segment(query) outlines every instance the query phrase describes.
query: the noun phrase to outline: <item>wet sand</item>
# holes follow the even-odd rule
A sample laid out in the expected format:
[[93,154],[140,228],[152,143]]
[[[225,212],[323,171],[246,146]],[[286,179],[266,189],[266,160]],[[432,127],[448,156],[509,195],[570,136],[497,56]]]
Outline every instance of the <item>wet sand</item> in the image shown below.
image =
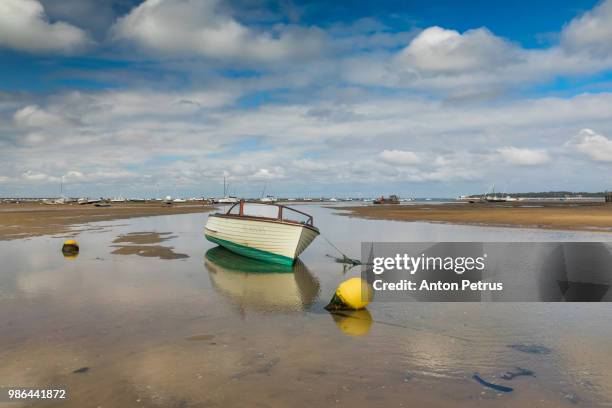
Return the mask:
[[603,203],[523,203],[485,204],[471,204],[455,203],[427,205],[374,205],[342,207],[339,215],[371,219],[385,220],[439,222],[456,224],[534,228],[569,230],[598,231],[612,231],[612,205]]
[[51,234],[64,234],[73,232],[73,226],[80,224],[91,222],[163,215],[209,212],[216,207],[193,204],[187,204],[166,206],[159,203],[124,203],[114,204],[110,207],[96,207],[92,205],[47,205],[40,203],[26,203],[22,204],[0,204],[0,240],[9,240]]
[[174,248],[170,246],[152,245],[150,244],[157,244],[177,237],[170,232],[132,232],[120,236],[113,240],[114,245],[110,246],[115,249],[111,253],[117,255],[136,255],[146,257],[154,257],[167,260],[188,258],[188,255],[174,252]]
[[[360,275],[359,267],[348,271],[327,256],[331,248],[323,239],[316,239],[288,274],[271,267],[267,270],[205,240],[202,233],[206,215],[189,214],[164,217],[136,218],[95,231],[95,224],[84,227],[77,238],[82,247],[78,258],[66,260],[59,249],[64,238],[46,236],[0,242],[0,254],[6,254],[0,280],[0,386],[35,386],[67,389],[69,399],[60,402],[46,401],[6,404],[12,407],[248,407],[391,406],[496,408],[609,406],[612,399],[612,332],[608,303],[470,303],[372,302],[366,311],[328,314],[324,309],[341,281]],[[555,231],[484,228],[423,223],[373,222],[334,215],[334,211],[313,206],[307,208],[330,239],[351,254],[358,254],[362,239],[395,241],[448,239],[498,242],[502,240],[592,240],[595,233],[571,232],[559,237]],[[174,260],[113,254],[114,245],[154,246],[169,245],[189,258]],[[485,380],[514,388],[512,393],[500,393],[482,386],[471,377],[477,372]],[[520,376],[506,381],[501,375],[517,371],[516,366],[535,372],[535,376]],[[541,353],[530,351],[534,346],[545,347]]]

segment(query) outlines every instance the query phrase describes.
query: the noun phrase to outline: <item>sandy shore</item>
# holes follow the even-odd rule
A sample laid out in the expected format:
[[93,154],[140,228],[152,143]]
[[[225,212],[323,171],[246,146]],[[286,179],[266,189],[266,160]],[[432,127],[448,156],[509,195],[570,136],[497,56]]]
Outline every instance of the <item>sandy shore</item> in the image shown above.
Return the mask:
[[603,203],[556,203],[476,204],[448,203],[450,204],[422,205],[375,205],[342,207],[341,215],[351,216],[372,219],[410,221],[443,222],[457,224],[469,224],[493,226],[502,226],[569,230],[612,231],[612,205]]
[[36,203],[25,203],[23,204],[0,204],[0,240],[8,240],[43,235],[69,233],[74,225],[91,222],[163,215],[207,212],[212,210],[216,207],[197,204],[177,204],[170,206],[165,206],[159,203],[126,203],[114,204],[110,207],[96,207],[92,205],[59,205],[53,206]]

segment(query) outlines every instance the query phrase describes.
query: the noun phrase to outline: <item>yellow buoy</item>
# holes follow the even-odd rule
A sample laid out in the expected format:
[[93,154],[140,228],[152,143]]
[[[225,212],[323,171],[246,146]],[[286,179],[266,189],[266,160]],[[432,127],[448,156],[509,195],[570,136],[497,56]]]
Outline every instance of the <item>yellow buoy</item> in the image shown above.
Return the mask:
[[79,252],[79,246],[76,240],[72,239],[70,239],[65,241],[62,247],[62,252],[65,258],[76,258],[76,256]]
[[366,334],[370,331],[372,324],[372,317],[370,313],[366,308],[362,310],[340,311],[332,312],[331,315],[338,328],[344,333],[351,336],[362,336]]
[[355,277],[342,282],[338,287],[333,297],[330,302],[325,308],[328,310],[359,310],[365,308],[372,299],[372,290],[370,286],[367,282],[360,278]]

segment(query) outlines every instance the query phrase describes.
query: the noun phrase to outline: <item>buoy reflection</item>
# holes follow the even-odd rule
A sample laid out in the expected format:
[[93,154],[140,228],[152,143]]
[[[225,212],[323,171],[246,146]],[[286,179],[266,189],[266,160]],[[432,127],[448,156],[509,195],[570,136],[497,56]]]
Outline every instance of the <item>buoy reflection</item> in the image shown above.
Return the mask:
[[335,311],[330,313],[338,328],[345,334],[352,336],[364,336],[370,331],[372,324],[372,317],[370,313],[366,308],[361,310],[344,311]]
[[319,293],[320,287],[319,282],[299,259],[291,266],[273,264],[244,257],[233,253],[221,247],[216,247],[207,251],[205,258],[205,265],[209,272],[209,276],[215,290],[231,300],[242,308],[263,311],[290,311],[303,310],[315,302]]

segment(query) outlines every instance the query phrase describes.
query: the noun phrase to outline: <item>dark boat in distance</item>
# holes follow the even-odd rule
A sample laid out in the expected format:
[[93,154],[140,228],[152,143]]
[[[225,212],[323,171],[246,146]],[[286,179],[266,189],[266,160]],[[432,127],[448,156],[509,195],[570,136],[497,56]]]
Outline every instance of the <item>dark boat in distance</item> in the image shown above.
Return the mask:
[[382,196],[378,198],[373,201],[373,204],[399,204],[400,202],[399,197],[396,195],[390,195],[387,199],[386,197]]

